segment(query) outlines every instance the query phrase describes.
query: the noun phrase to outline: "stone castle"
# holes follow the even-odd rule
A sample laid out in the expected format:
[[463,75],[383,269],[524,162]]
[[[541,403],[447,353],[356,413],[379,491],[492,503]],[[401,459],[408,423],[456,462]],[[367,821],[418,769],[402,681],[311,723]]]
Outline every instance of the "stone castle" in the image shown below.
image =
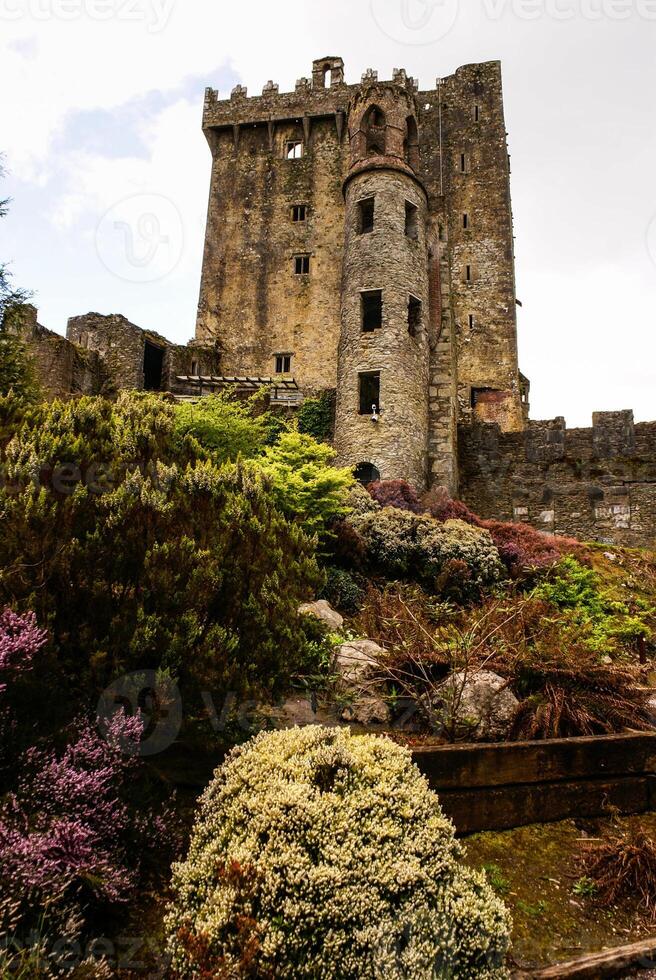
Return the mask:
[[240,85],[223,101],[212,88],[206,91],[202,125],[212,153],[212,175],[195,341],[181,348],[118,317],[92,314],[70,320],[66,340],[39,327],[33,310],[25,332],[51,394],[143,387],[196,397],[213,390],[252,391],[262,386],[290,410],[306,398],[325,393],[336,396],[334,440],[340,463],[353,466],[361,480],[404,478],[421,488],[442,484],[484,516],[524,521],[547,531],[638,545],[656,541],[656,423],[634,424],[631,412],[594,414],[592,429],[567,430],[563,418],[541,423],[529,420],[529,384],[518,368],[512,206],[500,63],[466,65],[425,91],[401,69],[386,81],[369,69],[358,84],[346,84],[342,59],[328,56],[313,62],[312,77],[299,79],[293,93],[281,93],[272,81],[254,98]]

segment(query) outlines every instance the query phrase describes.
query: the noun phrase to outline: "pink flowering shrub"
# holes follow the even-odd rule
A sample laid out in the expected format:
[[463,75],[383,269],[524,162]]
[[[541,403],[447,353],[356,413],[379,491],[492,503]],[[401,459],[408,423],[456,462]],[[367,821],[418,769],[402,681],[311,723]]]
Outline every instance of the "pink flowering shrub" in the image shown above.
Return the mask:
[[27,683],[39,664],[38,655],[48,640],[31,613],[21,617],[7,610],[0,617],[0,721],[3,737],[14,729],[31,733],[31,745],[22,751],[9,753],[8,764],[0,768],[0,934],[27,935],[32,929],[59,929],[74,916],[79,923],[96,912],[123,906],[132,898],[148,870],[147,861],[153,852],[173,856],[178,837],[175,822],[166,808],[158,816],[143,798],[143,762],[136,751],[126,752],[126,743],[139,743],[144,727],[140,716],[126,716],[122,710],[113,716],[103,734],[87,719],[78,719],[55,742],[40,726],[44,718],[33,717],[27,701],[14,698],[14,687]]
[[34,613],[30,612],[21,617],[9,609],[5,609],[0,615],[0,694],[4,693],[10,680],[18,675],[31,669],[33,658],[47,642],[47,632],[38,627]]

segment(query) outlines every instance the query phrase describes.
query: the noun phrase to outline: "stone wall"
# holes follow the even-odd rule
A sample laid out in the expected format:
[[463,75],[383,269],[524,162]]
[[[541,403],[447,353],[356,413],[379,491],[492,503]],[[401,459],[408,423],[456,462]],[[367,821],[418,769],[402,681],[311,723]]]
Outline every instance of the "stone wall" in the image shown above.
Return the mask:
[[528,523],[542,531],[637,547],[656,546],[656,422],[634,424],[632,411],[594,413],[592,428],[567,429],[563,418],[530,423],[523,433],[503,433],[497,424],[479,424],[461,427],[459,433],[460,497],[480,516]]
[[[342,302],[342,331],[340,344],[336,423],[336,446],[341,463],[353,465],[366,462],[374,464],[382,479],[405,478],[420,486],[426,483],[428,424],[428,296],[425,192],[411,176],[394,170],[359,172],[350,182],[347,191],[347,226]],[[365,372],[377,372],[380,376],[379,420],[373,423],[371,411],[360,414],[359,376]],[[367,333],[362,330],[361,293],[368,290],[380,290],[382,294],[382,326]],[[358,202],[368,198],[375,199],[374,229],[368,234],[358,234]],[[408,331],[408,310],[410,294],[422,303],[422,323],[413,337]],[[417,239],[410,239],[405,233],[405,201],[418,208]]]
[[[341,83],[325,89],[317,76],[313,84],[302,78],[293,93],[281,94],[269,85],[260,97],[248,98],[239,86],[229,100],[219,101],[211,89],[206,94],[204,124],[213,158],[206,238],[196,336],[202,344],[219,340],[225,374],[273,375],[276,354],[292,354],[291,372],[307,393],[336,387],[344,222],[343,184],[348,168],[349,151],[344,119],[348,104],[348,88]],[[294,260],[296,255],[309,255],[310,267],[307,274],[295,275]],[[287,159],[287,144],[291,141],[303,142],[303,157]],[[293,221],[293,207],[305,205],[305,220]]]

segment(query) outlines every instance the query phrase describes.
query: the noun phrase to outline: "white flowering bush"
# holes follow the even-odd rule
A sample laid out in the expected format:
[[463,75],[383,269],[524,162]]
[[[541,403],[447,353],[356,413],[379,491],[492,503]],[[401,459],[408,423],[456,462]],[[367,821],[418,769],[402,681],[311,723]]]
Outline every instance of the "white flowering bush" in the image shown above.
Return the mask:
[[445,978],[499,980],[508,976],[504,963],[509,943],[510,917],[481,874],[461,865],[462,850],[432,791],[405,749],[381,737],[351,735],[348,730],[311,727],[261,734],[231,753],[204,794],[186,861],[174,866],[172,903],[166,921],[174,974],[179,977],[261,977],[351,980]]

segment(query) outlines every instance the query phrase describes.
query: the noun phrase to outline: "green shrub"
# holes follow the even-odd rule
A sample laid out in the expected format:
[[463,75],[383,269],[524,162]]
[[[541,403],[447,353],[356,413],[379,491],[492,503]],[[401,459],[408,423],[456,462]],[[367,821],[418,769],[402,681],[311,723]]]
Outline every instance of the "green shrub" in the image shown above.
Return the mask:
[[117,405],[96,397],[34,407],[5,451],[8,482],[0,491],[0,606],[5,602],[17,609],[32,608],[50,633],[61,664],[76,690],[90,683],[103,687],[111,677],[128,670],[166,668],[185,682],[230,686],[236,692],[270,686],[278,690],[303,659],[304,637],[296,613],[297,605],[323,583],[309,538],[277,509],[268,480],[252,462],[218,468],[209,460],[179,461],[173,407],[156,396],[122,395]]
[[217,463],[236,460],[238,456],[250,459],[264,451],[268,435],[267,420],[264,415],[254,417],[250,404],[224,395],[217,394],[200,399],[197,403],[184,403],[175,407],[175,430],[181,441],[190,436],[209,452]]
[[351,515],[349,521],[364,541],[369,565],[374,570],[389,577],[416,579],[432,586],[439,591],[450,591],[462,597],[475,596],[481,589],[498,581],[503,576],[503,569],[496,549],[488,532],[456,520],[450,520],[443,523],[429,517],[393,508],[384,508],[379,511],[361,515]]
[[379,512],[381,508],[380,504],[374,499],[363,485],[356,482],[350,490],[348,496],[347,501],[350,511],[355,514],[363,514]]
[[332,448],[298,432],[288,432],[283,434],[277,444],[267,449],[260,464],[264,472],[271,481],[274,497],[281,510],[300,524],[308,534],[324,535],[330,523],[348,512],[347,495],[354,482],[354,477],[349,469],[337,468],[332,465],[336,455]]
[[204,794],[186,861],[173,866],[173,900],[166,922],[175,975],[186,978],[206,976],[258,976],[366,980],[382,977],[427,980],[437,976],[494,980],[508,976],[504,963],[509,943],[509,916],[481,873],[463,866],[461,849],[435,795],[412,762],[409,751],[385,739],[312,726],[262,735],[232,752]]
[[349,572],[341,568],[331,566],[326,569],[326,584],[318,597],[327,600],[334,607],[346,613],[354,613],[359,609],[364,599],[364,591]]
[[650,638],[653,632],[650,623],[655,610],[643,602],[641,609],[636,602],[632,606],[606,589],[595,571],[583,566],[574,557],[564,557],[555,567],[549,577],[540,582],[534,593],[535,597],[548,602],[559,610],[564,631],[570,634],[573,642],[583,643],[591,650],[600,655],[613,656],[624,650],[630,651],[641,640]]
[[333,426],[333,410],[331,396],[327,393],[316,399],[307,399],[298,410],[297,419],[298,431],[303,434],[309,435],[318,441],[323,441],[330,438]]

